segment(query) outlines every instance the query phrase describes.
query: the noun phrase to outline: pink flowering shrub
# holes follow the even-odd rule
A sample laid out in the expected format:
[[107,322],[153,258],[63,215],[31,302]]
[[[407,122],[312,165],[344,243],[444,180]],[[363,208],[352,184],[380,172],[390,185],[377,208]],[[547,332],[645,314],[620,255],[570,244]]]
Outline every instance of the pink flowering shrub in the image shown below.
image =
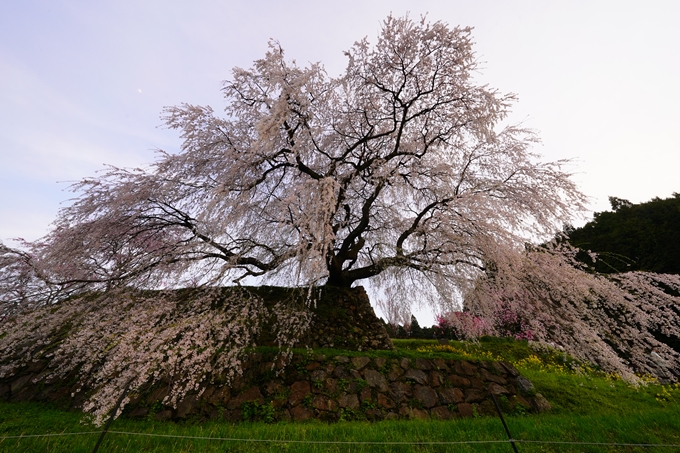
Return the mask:
[[[508,255],[505,261],[499,262],[493,274],[483,278],[466,294],[465,307],[473,315],[486,319],[496,335],[508,335],[561,345],[573,356],[596,364],[606,371],[619,373],[631,381],[637,381],[634,373],[658,375],[667,372],[680,377],[680,353],[672,347],[672,341],[663,342],[658,339],[680,340],[680,276],[674,275],[633,272],[606,276],[584,271],[574,259],[576,251],[566,246],[553,244],[552,248],[531,249],[515,255]],[[649,353],[655,347],[665,363],[666,370],[660,371]]]
[[491,318],[487,318],[460,311],[448,312],[437,316],[435,328],[437,332],[437,336],[461,340],[475,339],[487,335],[493,335],[511,337],[517,340],[535,340],[534,335],[527,320],[524,319],[509,307],[505,307],[494,312]]
[[517,340],[534,340],[534,335],[529,323],[530,322],[507,304],[497,310],[494,314],[493,320],[495,325],[496,332],[503,336],[512,337]]
[[476,339],[482,336],[494,333],[487,320],[481,317],[473,315],[467,312],[456,311],[450,312],[440,315],[436,318],[436,327],[438,336],[461,340]]

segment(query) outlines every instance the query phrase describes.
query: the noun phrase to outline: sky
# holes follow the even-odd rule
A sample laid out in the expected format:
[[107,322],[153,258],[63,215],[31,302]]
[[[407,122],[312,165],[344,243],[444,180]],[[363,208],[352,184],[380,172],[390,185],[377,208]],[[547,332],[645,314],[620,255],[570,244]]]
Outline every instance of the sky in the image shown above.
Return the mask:
[[475,77],[481,83],[519,96],[508,121],[537,130],[543,142],[535,149],[545,160],[574,159],[569,168],[580,188],[591,200],[586,217],[573,223],[582,224],[593,213],[609,209],[608,195],[626,199],[635,203],[680,192],[680,148],[677,132],[680,121],[680,26],[680,1],[557,1],[483,0],[409,1],[391,0],[297,1],[231,0],[227,1],[81,0],[2,0],[0,8],[0,240],[11,246],[16,236],[32,241],[44,235],[60,209],[74,195],[67,191],[69,183],[94,174],[104,166],[131,167],[152,163],[155,149],[177,152],[181,143],[176,132],[164,129],[159,115],[164,107],[186,103],[212,106],[217,112],[225,106],[219,87],[235,67],[249,68],[254,60],[263,57],[270,39],[278,40],[289,58],[301,65],[321,61],[331,76],[339,75],[347,65],[343,52],[364,36],[374,43],[382,22],[390,13],[472,27],[479,69]]

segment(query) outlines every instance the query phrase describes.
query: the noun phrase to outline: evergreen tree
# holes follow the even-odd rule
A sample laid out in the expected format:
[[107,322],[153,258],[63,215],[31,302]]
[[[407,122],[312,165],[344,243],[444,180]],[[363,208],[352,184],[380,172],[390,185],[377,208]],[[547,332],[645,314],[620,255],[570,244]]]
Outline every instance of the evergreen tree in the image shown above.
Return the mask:
[[422,338],[422,333],[423,335],[422,329],[419,324],[415,316],[413,314],[411,317],[410,334],[411,338]]
[[[580,260],[589,265],[593,270],[603,273],[613,273],[633,271],[680,274],[680,193],[674,193],[672,197],[665,199],[655,198],[648,202],[637,204],[615,197],[610,197],[612,211],[596,213],[593,220],[581,228],[574,229],[569,232],[569,242],[583,251],[579,256]],[[597,254],[597,258],[594,262],[585,251],[591,251]]]
[[409,335],[406,329],[402,325],[398,325],[396,329],[396,333],[395,337],[398,338],[407,338]]

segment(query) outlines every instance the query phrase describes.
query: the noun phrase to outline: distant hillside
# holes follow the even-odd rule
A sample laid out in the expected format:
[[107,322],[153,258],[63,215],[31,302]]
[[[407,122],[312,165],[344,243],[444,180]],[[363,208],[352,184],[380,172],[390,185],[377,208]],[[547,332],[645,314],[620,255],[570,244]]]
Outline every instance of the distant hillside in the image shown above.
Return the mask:
[[589,259],[587,253],[582,253],[580,258],[597,272],[606,273],[623,272],[636,270],[663,273],[680,274],[680,193],[674,193],[672,197],[665,199],[655,198],[648,202],[637,204],[614,197],[609,198],[613,210],[596,213],[593,220],[581,228],[569,230],[569,243],[583,250],[588,250],[598,253],[599,257],[595,264]]

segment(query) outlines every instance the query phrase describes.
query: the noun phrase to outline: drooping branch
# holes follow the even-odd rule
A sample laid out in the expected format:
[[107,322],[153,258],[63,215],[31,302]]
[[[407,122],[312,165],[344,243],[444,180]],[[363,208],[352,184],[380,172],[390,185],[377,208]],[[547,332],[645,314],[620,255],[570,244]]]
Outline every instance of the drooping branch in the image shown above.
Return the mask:
[[[516,98],[476,84],[470,76],[476,68],[469,29],[389,17],[375,46],[360,40],[347,52],[348,64],[344,74],[330,78],[319,63],[301,67],[285,59],[281,44],[271,42],[269,52],[250,69],[237,68],[222,89],[228,105],[223,119],[210,108],[186,104],[164,110],[168,127],[178,130],[184,142],[179,153],[160,152],[158,161],[147,169],[125,170],[112,167],[102,176],[82,181],[73,188],[81,194],[59,217],[56,230],[41,243],[44,247],[32,263],[49,273],[48,285],[59,282],[107,285],[107,281],[152,287],[166,281],[228,283],[252,276],[298,285],[334,284],[346,287],[360,281],[370,286],[373,278],[400,269],[420,272],[437,285],[462,285],[460,276],[475,277],[500,244],[511,249],[521,247],[526,240],[552,233],[582,207],[583,197],[562,168],[565,163],[541,164],[528,149],[536,139],[531,131],[512,127],[496,131]],[[441,294],[453,293],[442,286]]]

